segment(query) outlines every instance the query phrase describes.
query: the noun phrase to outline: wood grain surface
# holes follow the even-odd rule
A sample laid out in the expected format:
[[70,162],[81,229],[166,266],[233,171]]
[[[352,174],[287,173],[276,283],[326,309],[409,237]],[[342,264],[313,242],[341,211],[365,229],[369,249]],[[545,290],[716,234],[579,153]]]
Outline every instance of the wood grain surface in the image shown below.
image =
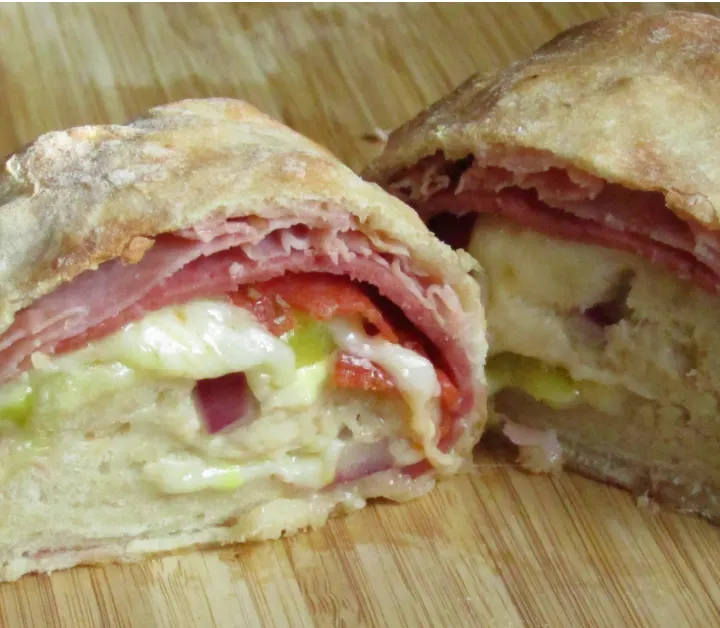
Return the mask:
[[[442,484],[431,497],[405,505],[380,503],[317,531],[270,543],[174,556],[141,564],[77,569],[0,586],[0,622],[3,627],[60,626],[79,628],[106,626],[230,627],[235,626],[612,626],[720,626],[720,533],[702,521],[638,508],[631,495],[574,476],[532,477],[514,469],[505,455],[479,453],[475,474]],[[363,165],[379,148],[362,136],[398,125],[476,71],[488,72],[525,55],[564,28],[595,17],[628,10],[628,6],[599,4],[509,5],[26,5],[0,6],[0,154],[9,153],[44,131],[73,125],[127,120],[156,104],[188,97],[227,96],[243,98],[328,146],[355,168]],[[717,11],[713,6],[691,6],[693,10]]]

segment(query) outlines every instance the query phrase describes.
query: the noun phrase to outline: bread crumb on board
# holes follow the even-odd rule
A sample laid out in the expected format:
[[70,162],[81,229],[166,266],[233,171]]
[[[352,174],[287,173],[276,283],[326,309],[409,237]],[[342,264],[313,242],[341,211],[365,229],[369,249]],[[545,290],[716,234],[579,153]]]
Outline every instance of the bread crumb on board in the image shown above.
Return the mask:
[[389,138],[390,130],[385,130],[376,126],[375,129],[371,132],[366,133],[361,136],[362,140],[375,144],[386,144]]

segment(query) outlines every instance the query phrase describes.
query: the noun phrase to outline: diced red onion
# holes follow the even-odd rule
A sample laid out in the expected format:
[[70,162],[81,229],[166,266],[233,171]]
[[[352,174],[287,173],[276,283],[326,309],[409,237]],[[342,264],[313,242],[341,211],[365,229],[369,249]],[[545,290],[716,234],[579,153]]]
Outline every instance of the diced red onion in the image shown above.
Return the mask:
[[372,444],[356,443],[350,443],[344,448],[338,461],[335,479],[336,483],[349,482],[374,473],[392,468],[394,460],[389,450],[388,441],[380,441]]
[[[506,419],[503,429],[503,433],[510,441],[521,449],[521,463],[524,458],[528,463],[523,465],[530,471],[539,472],[548,472],[560,467],[562,460],[562,447],[557,437],[555,430],[541,430],[516,423]],[[522,456],[523,452],[527,455]]]
[[216,378],[199,380],[194,390],[194,396],[197,407],[203,418],[209,433],[214,434],[230,426],[237,427],[250,423],[256,416],[255,400],[249,388],[244,373],[232,373]]

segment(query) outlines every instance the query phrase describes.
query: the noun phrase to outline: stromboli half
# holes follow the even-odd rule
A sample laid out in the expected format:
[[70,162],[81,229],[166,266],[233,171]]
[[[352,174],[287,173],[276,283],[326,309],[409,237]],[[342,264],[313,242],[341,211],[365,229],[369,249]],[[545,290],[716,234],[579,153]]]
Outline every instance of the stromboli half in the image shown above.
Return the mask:
[[46,135],[6,161],[0,180],[0,502],[0,579],[104,560],[130,560],[146,554],[197,545],[271,538],[324,522],[333,511],[361,507],[369,497],[407,498],[426,492],[436,477],[461,470],[484,424],[484,324],[477,285],[466,275],[473,263],[434,238],[409,207],[353,174],[327,151],[240,101],[212,99],[181,102],[153,109],[147,117],[125,126],[82,127]]
[[426,222],[447,241],[469,250],[483,267],[490,350],[488,369],[494,412],[508,436],[521,446],[529,468],[548,467],[561,454],[569,466],[715,520],[720,519],[720,236],[720,116],[720,21],[710,16],[680,12],[651,15],[639,13],[580,25],[562,34],[532,55],[491,77],[476,76],[391,135],[384,152],[365,174],[414,206]]

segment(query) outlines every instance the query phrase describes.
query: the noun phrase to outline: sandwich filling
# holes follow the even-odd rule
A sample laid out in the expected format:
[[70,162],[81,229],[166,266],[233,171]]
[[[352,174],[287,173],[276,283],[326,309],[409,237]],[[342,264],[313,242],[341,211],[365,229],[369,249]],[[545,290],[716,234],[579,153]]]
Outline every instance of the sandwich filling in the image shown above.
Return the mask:
[[[41,461],[57,433],[75,431],[91,439],[116,430],[157,431],[178,446],[143,461],[139,473],[149,490],[171,495],[213,491],[234,491],[255,482],[278,481],[298,490],[319,491],[349,484],[376,473],[394,469],[411,479],[433,468],[453,469],[461,462],[451,446],[464,427],[463,416],[473,404],[469,365],[457,342],[445,329],[459,323],[461,308],[452,290],[411,269],[406,247],[371,239],[338,217],[333,225],[298,225],[292,221],[252,219],[209,223],[184,232],[158,237],[135,263],[114,260],[81,275],[19,312],[0,340],[3,385],[0,389],[1,469],[7,479]],[[102,424],[102,407],[124,396],[133,400],[133,415],[142,419]],[[165,398],[182,399],[173,421],[153,419]]]
[[[491,147],[483,152],[459,161],[447,161],[441,153],[425,159],[413,168],[395,175],[389,187],[397,196],[413,204],[427,221],[439,213],[460,216],[470,213],[501,216],[512,223],[556,238],[602,246],[635,254],[712,293],[720,293],[720,237],[689,216],[680,218],[668,208],[662,193],[633,190],[607,181],[578,169],[547,153],[530,149]],[[458,229],[453,239],[459,238],[464,230]],[[466,234],[463,248],[469,243]]]

